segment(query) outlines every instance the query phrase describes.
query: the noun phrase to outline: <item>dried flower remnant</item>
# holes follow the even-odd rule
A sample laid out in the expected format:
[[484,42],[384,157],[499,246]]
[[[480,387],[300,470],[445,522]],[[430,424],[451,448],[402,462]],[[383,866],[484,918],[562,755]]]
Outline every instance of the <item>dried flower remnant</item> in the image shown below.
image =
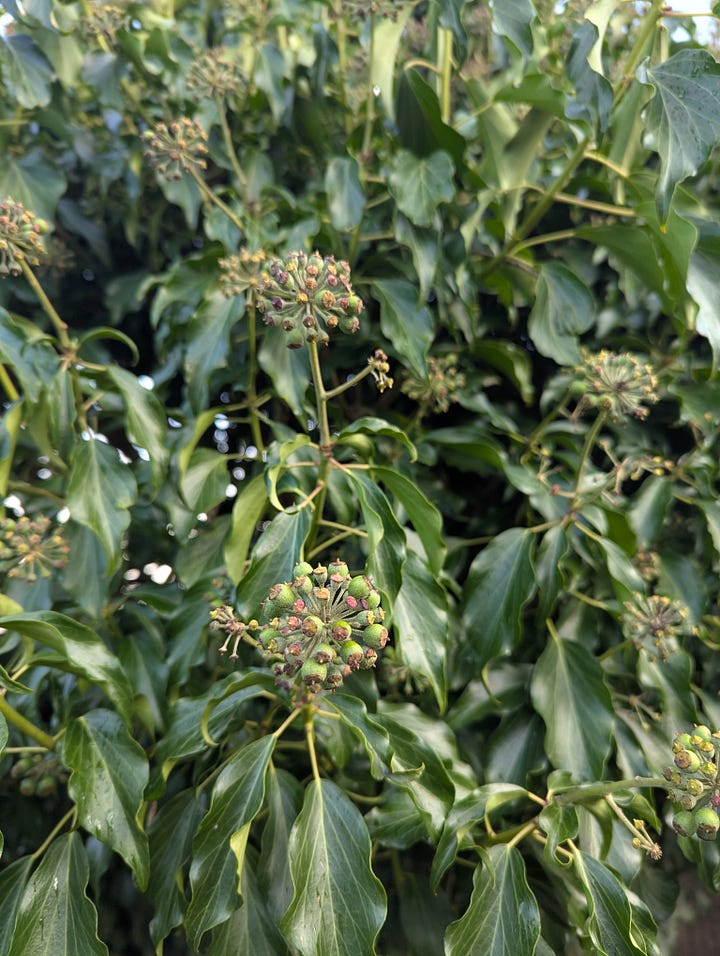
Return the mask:
[[645,596],[637,592],[631,600],[623,603],[626,611],[622,619],[623,630],[628,639],[639,649],[646,651],[652,661],[658,657],[664,662],[670,655],[674,638],[695,632],[693,626],[688,623],[689,610],[682,602],[660,595]]
[[347,262],[328,256],[322,257],[317,251],[309,256],[302,252],[291,252],[283,259],[273,259],[263,274],[263,281],[258,305],[268,325],[280,325],[288,335],[288,348],[299,348],[307,342],[325,345],[329,342],[328,330],[337,328],[351,335],[360,328],[359,316],[364,309],[364,302],[353,291],[350,279],[350,268]]
[[258,293],[264,281],[262,274],[265,267],[266,257],[264,252],[260,251],[251,252],[243,248],[238,253],[220,259],[219,263],[221,270],[220,283],[223,294],[228,298],[240,295],[249,291]]
[[614,422],[623,422],[630,418],[644,420],[649,414],[648,406],[656,403],[659,399],[657,391],[658,382],[652,367],[631,353],[615,353],[604,350],[596,354],[586,353],[584,363],[578,370],[581,377],[576,386],[576,391],[582,395],[577,410],[579,414],[590,408],[602,409]]
[[368,360],[372,375],[377,387],[381,394],[387,389],[392,388],[395,380],[389,375],[390,367],[387,355],[383,350],[378,348]]
[[21,203],[8,198],[0,202],[0,276],[16,276],[22,273],[22,261],[32,267],[39,265],[42,257],[48,253],[43,238],[50,230],[49,224],[24,207]]
[[188,172],[198,174],[207,168],[206,157],[208,153],[207,143],[208,135],[197,121],[185,117],[168,125],[162,122],[157,124],[153,130],[146,130],[142,137],[146,146],[144,155],[162,176],[169,180],[181,180],[183,172]]
[[126,25],[128,15],[125,8],[116,4],[105,4],[93,3],[86,6],[87,15],[81,21],[81,30],[83,38],[87,43],[98,39],[101,44],[112,45],[115,41],[117,32]]
[[186,82],[188,91],[200,99],[211,99],[235,95],[242,91],[247,84],[238,60],[238,52],[232,48],[223,46],[210,49],[196,59],[191,65]]
[[429,357],[427,361],[427,376],[423,378],[411,372],[402,385],[402,391],[423,406],[432,411],[440,413],[447,412],[451,404],[458,401],[458,393],[465,385],[465,375],[457,370],[457,355],[450,353],[440,357]]
[[52,520],[45,515],[34,518],[26,516],[15,519],[5,519],[0,525],[0,566],[9,578],[21,578],[34,583],[39,577],[48,578],[56,570],[65,566],[69,552],[62,529],[58,528],[52,530]]

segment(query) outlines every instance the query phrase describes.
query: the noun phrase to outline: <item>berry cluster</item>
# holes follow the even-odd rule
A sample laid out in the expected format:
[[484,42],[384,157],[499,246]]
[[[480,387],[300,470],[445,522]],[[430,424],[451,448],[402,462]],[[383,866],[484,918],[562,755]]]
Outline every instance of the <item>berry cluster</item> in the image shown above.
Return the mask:
[[226,631],[227,638],[219,650],[223,654],[232,646],[230,658],[238,658],[237,650],[241,641],[249,642],[263,650],[270,661],[278,684],[288,691],[295,686],[313,694],[323,690],[336,690],[353,670],[373,668],[378,660],[378,652],[388,642],[388,629],[383,625],[384,613],[380,605],[381,596],[366,575],[351,576],[345,563],[340,560],[314,568],[305,561],[295,565],[293,582],[274,584],[262,606],[268,623],[261,625],[255,620],[246,624],[238,620],[229,606],[218,608],[211,613],[215,627]]
[[162,122],[157,124],[153,130],[146,130],[143,135],[146,148],[144,153],[145,157],[156,169],[159,174],[171,181],[180,180],[184,171],[198,173],[207,167],[206,157],[208,153],[207,143],[208,135],[197,121],[183,117],[169,125]]
[[459,400],[458,392],[464,387],[466,382],[465,375],[457,370],[457,355],[450,353],[444,356],[427,358],[427,378],[422,378],[410,372],[402,386],[402,391],[411,398],[434,412],[443,413],[447,412],[451,404]]
[[47,253],[42,237],[50,231],[49,224],[44,220],[37,218],[33,212],[25,209],[22,203],[7,198],[0,203],[0,276],[16,276],[22,273],[22,264],[23,260],[30,266],[37,266],[40,262],[40,257]]
[[695,632],[689,621],[689,609],[681,602],[662,595],[645,596],[639,593],[634,593],[631,600],[624,603],[625,613],[622,619],[623,631],[629,640],[640,650],[644,650],[652,662],[658,657],[663,661],[667,660],[672,650],[675,638]]
[[208,50],[191,64],[187,80],[187,90],[201,99],[210,99],[238,94],[245,86],[246,81],[238,61],[238,52],[228,47],[217,47]]
[[673,827],[679,835],[686,837],[697,835],[700,839],[708,841],[715,839],[720,829],[720,818],[717,813],[720,806],[720,776],[718,755],[720,751],[720,730],[712,732],[705,725],[696,726],[692,734],[682,733],[675,736],[672,746],[675,768],[665,768],[662,775],[673,785],[667,795],[677,805],[673,820]]
[[37,755],[24,755],[15,763],[10,772],[10,776],[18,782],[18,789],[23,796],[47,797],[55,793],[59,783],[65,783],[68,774],[55,757]]
[[302,252],[291,252],[283,259],[273,259],[263,274],[263,283],[259,291],[259,307],[268,325],[280,325],[289,335],[288,348],[300,348],[306,342],[326,345],[329,340],[327,329],[339,328],[350,335],[360,328],[359,316],[365,307],[362,299],[353,292],[350,280],[350,268],[347,262],[330,256],[322,257],[317,251],[309,256]]
[[255,290],[256,296],[264,281],[262,273],[265,266],[266,256],[264,252],[260,250],[251,253],[247,248],[241,248],[238,253],[219,259],[219,265],[221,269],[220,283],[223,294],[228,298]]

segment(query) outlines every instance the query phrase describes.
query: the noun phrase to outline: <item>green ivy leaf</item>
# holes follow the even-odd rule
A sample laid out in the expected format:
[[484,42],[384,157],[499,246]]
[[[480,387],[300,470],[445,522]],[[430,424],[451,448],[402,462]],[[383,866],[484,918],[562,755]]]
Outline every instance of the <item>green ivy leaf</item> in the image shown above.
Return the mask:
[[595,308],[592,296],[585,284],[570,270],[559,263],[548,262],[541,265],[536,288],[536,296],[528,324],[528,332],[539,353],[563,365],[576,366],[582,361],[578,343],[578,336],[592,327],[595,319]]
[[106,553],[111,570],[115,570],[121,558],[121,538],[130,523],[129,507],[135,502],[137,491],[135,479],[129,467],[121,462],[116,449],[95,439],[76,443],[72,459],[66,497],[66,503],[74,520],[87,527],[97,535]]
[[655,68],[647,68],[640,78],[655,88],[655,94],[648,108],[646,127],[657,135],[656,147],[660,157],[660,173],[657,185],[656,200],[660,221],[666,222],[676,185],[696,173],[700,165],[708,159],[711,151],[720,139],[720,65],[708,51],[700,49],[683,49]]
[[147,758],[141,747],[129,734],[120,718],[112,712],[98,708],[70,722],[62,744],[63,760],[72,772],[68,782],[68,792],[77,805],[79,823],[92,835],[118,852],[132,869],[139,887],[144,890],[148,882],[150,862],[147,838],[142,827],[140,815],[143,803],[143,794],[149,775]]
[[133,692],[128,680],[117,658],[110,652],[102,641],[91,629],[61,614],[51,611],[38,611],[19,615],[0,617],[0,626],[20,633],[51,648],[61,656],[65,668],[71,672],[81,675],[100,686],[115,705],[124,719],[129,721],[133,705]]
[[17,401],[10,405],[0,419],[0,496],[4,499],[7,495],[8,483],[12,469],[13,459],[23,420],[24,409],[22,401]]
[[158,490],[164,478],[169,460],[169,451],[166,444],[168,430],[167,419],[162,406],[155,394],[143,387],[135,376],[118,366],[113,365],[108,367],[107,374],[121,395],[125,404],[126,426],[128,437],[136,446],[144,448],[149,456],[154,491]]
[[614,720],[611,696],[603,680],[602,668],[595,657],[582,644],[552,636],[536,664],[531,683],[531,694],[534,708],[543,718],[547,727],[546,750],[555,767],[571,771],[576,781],[600,780],[609,753]]
[[[5,954],[9,952],[12,941],[19,908],[25,888],[33,863],[32,857],[25,856],[7,865],[0,873],[0,953]],[[0,851],[3,844],[0,838]]]
[[384,493],[369,477],[358,471],[348,471],[347,476],[357,492],[370,546],[369,553],[368,567],[378,586],[389,597],[391,604],[395,601],[402,582],[401,570],[405,555],[405,536]]
[[247,556],[259,522],[267,506],[268,494],[264,475],[258,475],[244,483],[233,505],[230,533],[225,543],[224,554],[228,574],[233,582],[238,582],[244,573]]
[[573,35],[568,54],[567,69],[568,77],[575,91],[574,96],[568,98],[566,106],[566,115],[570,120],[587,122],[593,129],[597,128],[602,132],[606,130],[613,101],[613,93],[612,86],[602,74],[597,72],[589,62],[589,58],[597,44],[599,34],[596,24],[587,19],[582,22]]
[[[33,689],[11,678],[5,668],[0,665],[0,686],[11,693],[18,694],[24,694],[33,693]],[[7,741],[7,734],[3,740],[2,728],[4,723],[4,717],[0,713],[0,751]],[[22,608],[18,607],[17,612],[22,614]],[[8,729],[6,723],[4,728]]]
[[532,54],[534,46],[531,25],[536,13],[531,0],[494,0],[492,5],[493,27],[497,33],[508,38],[527,60]]
[[427,827],[426,820],[409,792],[393,785],[388,785],[383,792],[383,801],[381,805],[372,808],[365,818],[372,839],[387,848],[406,850],[415,844],[427,840]]
[[284,770],[275,768],[271,762],[268,768],[266,779],[267,796],[266,801],[268,813],[261,840],[261,851],[257,869],[258,882],[265,895],[268,907],[275,921],[279,922],[289,905],[294,894],[288,859],[287,849],[293,825],[300,812],[303,801],[303,791],[300,784],[293,775]]
[[58,357],[46,336],[39,332],[35,324],[11,315],[4,309],[0,308],[0,359],[14,369],[29,400],[34,404],[38,401],[44,383],[54,376],[58,367]]
[[297,417],[303,420],[305,395],[310,378],[310,369],[306,349],[287,349],[287,335],[281,328],[270,329],[265,333],[258,352],[258,364],[271,379],[278,396],[286,403]]
[[357,419],[341,430],[335,440],[339,444],[353,444],[352,440],[348,441],[348,436],[353,436],[359,434],[378,435],[394,439],[406,448],[412,461],[417,460],[417,451],[404,430],[390,423],[383,419],[369,416],[364,416]]
[[151,866],[147,894],[154,905],[155,911],[149,926],[151,939],[155,948],[176,927],[181,924],[186,906],[185,897],[178,885],[178,875],[189,861],[192,839],[202,814],[194,789],[182,790],[161,807],[148,830]]
[[396,109],[395,115],[401,149],[408,149],[417,156],[428,156],[439,149],[450,155],[456,168],[462,164],[466,141],[460,134],[443,120],[438,96],[435,89],[425,80],[416,68],[402,70],[397,84]]
[[[0,713],[0,755],[7,744],[9,737],[9,730],[4,716]],[[0,686],[5,686],[4,680]]]
[[687,277],[687,290],[697,304],[697,313],[695,317],[695,326],[698,333],[707,339],[712,350],[713,360],[713,375],[716,375],[720,364],[720,308],[715,291],[720,281],[720,236],[702,236],[691,257]]
[[399,209],[417,226],[432,226],[436,207],[442,202],[450,202],[454,196],[453,176],[454,170],[452,161],[448,154],[442,151],[437,151],[428,156],[419,157],[406,150],[400,150],[396,155],[389,174],[390,191],[396,200]]
[[540,915],[537,902],[527,883],[523,859],[516,847],[505,844],[491,847],[487,853],[492,869],[480,863],[476,868],[473,879],[473,890],[469,906],[464,915],[449,926],[445,936],[445,956],[466,956],[470,953],[483,953],[483,956],[504,956],[511,951],[514,956],[533,956],[540,934]]
[[193,453],[180,483],[183,498],[192,512],[196,514],[210,511],[225,499],[229,477],[226,457],[211,448],[197,448]]
[[375,953],[375,941],[386,914],[386,898],[382,885],[375,876],[370,866],[371,840],[361,814],[343,791],[330,780],[313,780],[307,788],[304,806],[289,837],[288,854],[294,890],[294,897],[279,927],[288,943],[304,953],[321,953],[325,956],[354,956]]
[[349,231],[356,228],[361,222],[364,210],[365,198],[359,175],[359,164],[354,158],[345,156],[336,156],[329,161],[325,174],[324,184],[331,221],[334,228],[340,231]]
[[633,938],[634,930],[631,907],[623,885],[605,865],[585,853],[578,851],[574,854],[575,867],[584,889],[589,911],[587,930],[597,953],[603,956],[644,956],[645,950],[635,945]]
[[250,825],[262,806],[265,789],[265,774],[276,743],[275,737],[268,735],[252,742],[238,751],[219,775],[213,789],[210,807],[199,827],[192,846],[192,863],[190,869],[191,898],[186,915],[185,925],[193,947],[197,949],[204,933],[228,919],[236,907],[247,839]]
[[392,494],[402,506],[423,544],[427,565],[434,576],[438,577],[443,566],[447,549],[442,531],[443,519],[438,509],[408,477],[399,471],[381,467],[373,468],[372,473]]
[[393,343],[397,351],[420,377],[425,377],[427,373],[426,358],[434,337],[434,328],[432,316],[428,308],[417,303],[417,287],[404,279],[382,279],[374,282],[371,287],[373,295],[381,304],[380,323],[384,336]]
[[87,857],[79,833],[72,832],[55,839],[44,855],[37,869],[29,879],[20,904],[9,956],[108,956],[108,948],[97,938],[97,911],[86,895],[89,871]]
[[3,31],[0,47],[0,74],[11,98],[28,110],[38,106],[48,106],[51,97],[50,84],[52,80],[52,69],[44,54],[31,37],[21,33],[7,32]]
[[497,657],[509,653],[521,637],[521,611],[535,591],[535,579],[531,555],[534,539],[533,534],[524,529],[514,528],[501,533],[473,560],[464,589],[463,627],[480,667]]
[[558,846],[569,839],[573,839],[577,836],[579,824],[575,808],[571,806],[563,806],[556,803],[550,803],[541,811],[539,819],[540,826],[547,837],[543,852],[548,864],[565,864],[565,860],[561,859],[557,854]]
[[409,550],[402,567],[402,584],[392,604],[392,623],[398,638],[398,645],[401,657],[412,673],[423,676],[431,687],[442,713],[447,705],[447,694],[445,664],[448,630],[447,600],[444,590],[433,575],[414,552]]
[[188,332],[189,338],[185,362],[185,369],[190,399],[194,411],[201,412],[209,405],[210,381],[213,372],[227,367],[230,356],[230,332],[243,315],[245,307],[242,296],[227,298],[217,289],[212,289],[206,296],[190,323]]

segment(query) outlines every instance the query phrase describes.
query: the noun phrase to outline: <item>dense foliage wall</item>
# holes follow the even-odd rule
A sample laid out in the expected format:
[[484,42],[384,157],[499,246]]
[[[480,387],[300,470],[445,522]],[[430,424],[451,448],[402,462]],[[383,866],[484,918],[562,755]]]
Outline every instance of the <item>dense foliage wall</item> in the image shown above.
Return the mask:
[[54,954],[429,954],[668,953],[682,913],[677,887],[691,871],[714,893],[720,887],[718,662],[720,265],[715,144],[720,137],[720,67],[712,53],[714,17],[686,20],[659,2],[339,2],[209,0],[112,4],[30,0],[9,4],[0,46],[0,501],[0,954]]

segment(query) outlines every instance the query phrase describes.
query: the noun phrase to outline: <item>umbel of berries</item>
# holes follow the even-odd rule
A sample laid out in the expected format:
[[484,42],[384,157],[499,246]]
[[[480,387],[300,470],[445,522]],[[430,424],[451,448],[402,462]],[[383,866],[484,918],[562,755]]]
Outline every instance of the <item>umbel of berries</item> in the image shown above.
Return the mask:
[[8,198],[0,202],[0,277],[17,276],[22,273],[22,261],[32,267],[39,265],[41,259],[47,252],[43,237],[48,234],[50,228],[47,222],[36,217],[34,213],[24,208],[23,204]]
[[380,594],[366,575],[352,576],[345,562],[337,560],[326,566],[312,567],[307,561],[295,565],[292,581],[272,585],[264,604],[265,625],[252,620],[247,626],[235,618],[231,608],[219,608],[212,612],[215,626],[225,631],[228,637],[220,649],[222,653],[229,650],[235,659],[240,641],[247,641],[262,649],[273,668],[277,683],[285,689],[300,688],[311,694],[338,688],[353,670],[374,668],[379,652],[388,641]]
[[350,335],[360,328],[359,316],[364,309],[364,302],[353,291],[350,279],[350,268],[347,262],[328,256],[322,257],[317,251],[309,256],[302,252],[291,252],[283,259],[273,259],[263,274],[263,282],[259,292],[258,306],[268,325],[280,325],[288,334],[288,348],[300,348],[305,342],[326,345],[329,340],[328,330],[337,328]]
[[688,837],[696,836],[705,841],[715,840],[720,828],[720,817],[717,812],[720,807],[720,731],[711,732],[704,724],[695,727],[693,732],[676,734],[673,743],[674,767],[666,767],[662,774],[672,785],[667,794],[676,806],[672,825],[679,836]]

